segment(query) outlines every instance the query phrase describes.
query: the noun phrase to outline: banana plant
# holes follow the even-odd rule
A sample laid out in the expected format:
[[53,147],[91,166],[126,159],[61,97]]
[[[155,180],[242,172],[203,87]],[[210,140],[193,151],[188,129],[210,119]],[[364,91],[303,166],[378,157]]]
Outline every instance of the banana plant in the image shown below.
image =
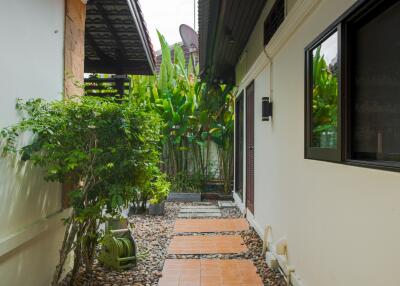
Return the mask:
[[157,110],[164,122],[164,126],[162,130],[162,139],[164,163],[164,169],[170,177],[176,178],[183,174],[188,177],[197,172],[204,178],[209,177],[212,172],[209,167],[211,159],[210,148],[214,142],[218,149],[220,174],[222,179],[227,181],[225,189],[228,190],[233,173],[232,150],[233,122],[233,95],[234,91],[231,86],[211,85],[200,81],[198,74],[199,70],[198,66],[194,67],[191,57],[187,63],[183,49],[178,45],[173,46],[173,58],[171,54],[171,49],[162,34],[158,33],[162,54],[162,60],[158,76],[147,77],[143,76],[131,76],[131,100],[139,101],[150,108]]

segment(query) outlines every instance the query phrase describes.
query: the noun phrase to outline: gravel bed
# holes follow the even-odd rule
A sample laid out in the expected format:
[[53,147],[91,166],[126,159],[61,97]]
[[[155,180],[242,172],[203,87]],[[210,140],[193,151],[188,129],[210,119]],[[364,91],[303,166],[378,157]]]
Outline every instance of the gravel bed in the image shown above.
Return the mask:
[[[285,285],[279,274],[273,271],[269,270],[261,253],[262,245],[262,241],[251,227],[251,230],[235,233],[241,235],[247,246],[249,251],[245,253],[237,254],[187,255],[168,255],[167,250],[173,231],[173,226],[181,207],[191,205],[191,203],[178,203],[166,202],[165,206],[166,212],[164,216],[134,215],[129,218],[138,247],[139,253],[146,253],[135,268],[123,271],[115,271],[104,267],[96,263],[93,268],[93,273],[92,277],[87,277],[82,270],[78,277],[76,285],[79,286],[129,286],[157,286],[158,281],[161,276],[162,269],[165,258],[174,258],[178,259],[189,258],[237,259],[252,259],[257,268],[257,271],[263,279],[265,285],[274,286],[278,286]],[[243,216],[237,208],[225,208],[221,209],[222,217],[238,218]],[[68,285],[68,275],[61,285]],[[200,234],[201,235],[216,235],[217,233]],[[184,234],[187,235],[200,235],[198,234]],[[218,233],[219,234],[228,234],[226,233]]]
[[243,215],[238,208],[234,207],[236,208],[221,208],[222,219],[223,218],[242,218],[243,216]]

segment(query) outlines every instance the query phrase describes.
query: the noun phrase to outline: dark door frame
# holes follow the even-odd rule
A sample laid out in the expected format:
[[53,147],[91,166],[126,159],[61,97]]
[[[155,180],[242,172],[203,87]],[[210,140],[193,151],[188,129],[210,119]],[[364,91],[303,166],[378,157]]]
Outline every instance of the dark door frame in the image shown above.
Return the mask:
[[240,198],[243,202],[243,182],[244,160],[244,117],[245,113],[244,106],[244,91],[240,91],[242,92],[237,96],[235,103],[235,143],[234,141],[235,147],[235,192]]
[[254,99],[255,95],[254,84],[253,80],[246,88],[246,206],[254,215]]

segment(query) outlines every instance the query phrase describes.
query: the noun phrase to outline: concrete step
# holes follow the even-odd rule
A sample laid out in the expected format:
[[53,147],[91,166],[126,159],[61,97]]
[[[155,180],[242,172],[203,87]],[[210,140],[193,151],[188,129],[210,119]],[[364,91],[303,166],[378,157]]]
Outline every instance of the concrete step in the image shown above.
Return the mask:
[[221,208],[233,208],[235,207],[235,203],[231,201],[218,201],[218,206]]
[[185,209],[219,209],[219,207],[217,206],[184,206],[180,208],[182,209],[180,210]]
[[215,212],[213,213],[180,213],[178,214],[178,218],[197,218],[214,217],[220,217],[222,216],[220,212]]
[[189,208],[187,209],[182,209],[181,208],[180,213],[213,213],[217,212],[220,213],[220,210],[218,208],[214,209],[201,209]]

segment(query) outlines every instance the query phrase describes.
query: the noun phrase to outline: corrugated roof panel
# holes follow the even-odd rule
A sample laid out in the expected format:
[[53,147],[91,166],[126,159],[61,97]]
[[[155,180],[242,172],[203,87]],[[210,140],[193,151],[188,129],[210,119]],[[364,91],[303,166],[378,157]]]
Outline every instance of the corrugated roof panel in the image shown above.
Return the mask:
[[155,57],[150,39],[138,1],[139,0],[97,0],[88,2],[87,7],[85,39],[85,72],[92,73],[136,74],[153,74],[155,67]]

